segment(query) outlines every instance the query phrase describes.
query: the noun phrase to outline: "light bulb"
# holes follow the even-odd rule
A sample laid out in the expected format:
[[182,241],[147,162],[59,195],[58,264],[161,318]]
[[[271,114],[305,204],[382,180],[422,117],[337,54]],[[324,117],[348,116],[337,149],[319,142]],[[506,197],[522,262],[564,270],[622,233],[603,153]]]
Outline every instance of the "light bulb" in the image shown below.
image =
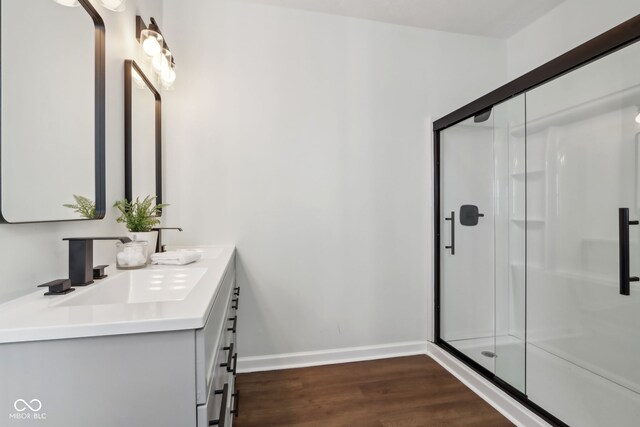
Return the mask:
[[55,2],[61,5],[69,7],[76,7],[80,6],[79,2],[76,0],[52,0]]
[[157,73],[158,72],[162,72],[166,70],[168,66],[168,61],[167,59],[164,55],[160,54],[153,58],[153,63],[152,61],[153,66]]
[[177,76],[175,71],[173,67],[170,67],[162,71],[161,76],[161,82],[162,86],[164,89],[168,89],[172,86],[175,81]]
[[640,110],[635,118],[635,122],[639,124],[640,124]]
[[157,56],[160,52],[161,51],[161,47],[157,40],[154,38],[150,37],[145,40],[142,45],[144,52],[149,56],[153,57]]
[[154,57],[161,53],[162,49],[163,40],[162,36],[158,33],[152,30],[142,30],[140,37],[143,51],[146,55],[150,57]]
[[170,65],[172,61],[172,55],[169,50],[165,48],[157,55],[153,57],[152,64],[154,69],[157,73],[161,73],[166,70],[170,68]]
[[126,0],[100,0],[100,4],[101,3],[103,7],[112,11],[120,12],[125,10],[125,8]]

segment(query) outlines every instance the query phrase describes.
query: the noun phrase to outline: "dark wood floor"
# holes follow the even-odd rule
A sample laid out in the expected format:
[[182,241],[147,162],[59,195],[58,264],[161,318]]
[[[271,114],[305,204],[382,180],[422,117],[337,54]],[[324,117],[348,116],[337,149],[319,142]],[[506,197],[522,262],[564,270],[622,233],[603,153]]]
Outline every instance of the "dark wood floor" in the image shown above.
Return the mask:
[[241,392],[240,415],[234,421],[235,427],[314,426],[392,427],[437,426],[512,426],[510,422],[429,357],[425,356],[413,356],[399,358],[297,369],[241,374],[237,376],[236,385]]

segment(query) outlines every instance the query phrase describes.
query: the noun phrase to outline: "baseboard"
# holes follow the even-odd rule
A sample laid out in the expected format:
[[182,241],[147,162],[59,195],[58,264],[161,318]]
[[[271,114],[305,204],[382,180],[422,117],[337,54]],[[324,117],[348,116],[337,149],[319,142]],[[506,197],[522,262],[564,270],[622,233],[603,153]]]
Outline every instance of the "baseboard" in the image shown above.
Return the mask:
[[370,346],[356,347],[307,352],[251,357],[242,357],[238,359],[238,373],[244,373],[315,366],[362,361],[414,355],[427,353],[427,342],[409,342]]
[[427,354],[463,383],[517,426],[530,427],[550,426],[544,420],[531,411],[467,366],[451,355],[433,343],[429,343]]

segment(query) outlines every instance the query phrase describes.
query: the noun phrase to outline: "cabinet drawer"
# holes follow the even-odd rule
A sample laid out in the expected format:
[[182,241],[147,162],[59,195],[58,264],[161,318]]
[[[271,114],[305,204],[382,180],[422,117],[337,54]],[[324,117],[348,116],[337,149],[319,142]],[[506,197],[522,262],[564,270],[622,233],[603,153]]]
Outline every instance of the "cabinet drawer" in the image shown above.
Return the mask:
[[211,424],[223,427],[228,427],[232,424],[230,408],[233,391],[232,386],[225,383],[219,388],[212,388],[206,403],[197,407],[197,427],[204,427],[209,426],[211,421],[217,421],[217,424]]
[[233,261],[231,261],[215,299],[214,303],[204,328],[195,331],[196,355],[196,401],[197,405],[206,404],[207,399],[215,369],[214,362],[218,354],[218,351],[224,338],[223,328],[226,330],[227,321],[226,320],[227,310],[235,284],[235,270]]
[[[229,386],[229,397],[227,401],[228,407],[227,409],[229,417],[225,427],[231,427],[239,409],[239,391],[235,387],[235,371],[237,367],[237,359],[238,353],[234,349],[234,354],[235,356],[233,370],[232,372],[227,372],[225,376],[225,380]],[[231,336],[232,343],[236,346],[235,334]]]
[[227,310],[226,318],[229,322],[228,325],[227,332],[232,333],[235,346],[235,351],[238,351],[237,344],[235,344],[238,327],[239,317],[240,292],[240,288],[238,286],[234,286]]
[[225,427],[230,427],[233,422],[233,417],[232,408],[235,403],[234,388],[234,374],[227,369],[228,363],[232,364],[232,371],[235,366],[236,360],[229,357],[231,346],[233,344],[232,335],[224,334],[225,338],[232,340],[222,344],[221,350],[218,354],[215,361],[214,372],[206,404],[197,407],[198,427],[203,426],[207,426],[210,421],[217,420],[219,424],[213,424]]
[[232,376],[229,382],[229,395],[227,411],[229,411],[228,414],[229,417],[225,427],[230,427],[233,425],[235,417],[238,416],[237,413],[239,409],[239,391],[235,387],[235,382]]
[[225,328],[222,333],[217,355],[214,366],[214,375],[210,387],[221,389],[225,383],[229,382],[229,375],[233,376],[237,366],[237,354],[235,344],[235,335],[229,330],[231,322],[228,322],[229,328]]

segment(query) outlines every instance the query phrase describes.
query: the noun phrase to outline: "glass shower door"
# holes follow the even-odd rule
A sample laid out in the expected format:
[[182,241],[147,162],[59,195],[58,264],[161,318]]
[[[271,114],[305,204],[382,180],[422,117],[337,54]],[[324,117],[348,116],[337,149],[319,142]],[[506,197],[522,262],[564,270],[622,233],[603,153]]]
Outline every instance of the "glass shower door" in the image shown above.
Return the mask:
[[440,338],[489,372],[521,392],[525,392],[525,203],[526,164],[525,157],[524,96],[520,96],[496,106],[491,110],[450,127],[440,132],[441,176],[441,230]]
[[640,276],[640,225],[633,221],[640,220],[640,43],[628,47],[527,92],[527,156],[530,169],[537,173],[528,180],[528,337],[527,360],[530,398],[571,425],[637,425],[640,414],[640,284],[629,277]]
[[495,372],[494,272],[493,178],[494,170],[493,136],[493,116],[484,121],[475,123],[474,117],[441,132],[441,230],[441,266],[440,311],[441,319],[440,338],[491,372]]

